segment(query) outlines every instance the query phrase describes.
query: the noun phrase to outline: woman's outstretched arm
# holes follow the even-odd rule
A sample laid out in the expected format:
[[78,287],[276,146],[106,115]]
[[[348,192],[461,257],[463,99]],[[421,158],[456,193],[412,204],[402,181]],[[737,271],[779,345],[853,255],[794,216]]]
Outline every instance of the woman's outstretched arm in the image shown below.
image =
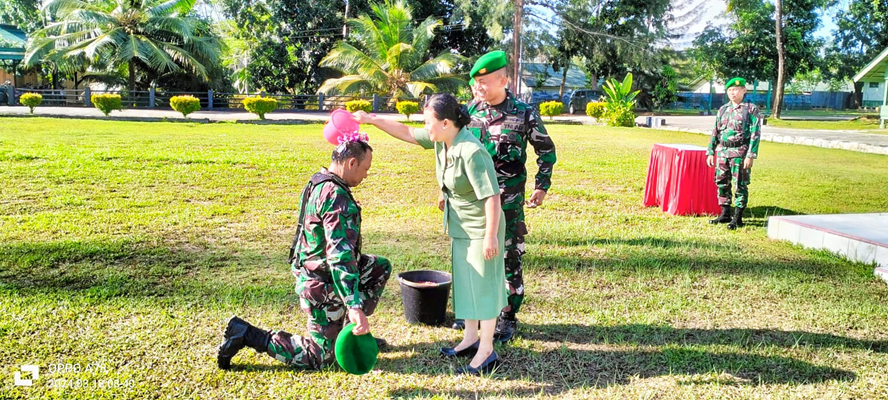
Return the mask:
[[373,116],[363,111],[359,111],[353,114],[355,120],[361,124],[370,124],[378,128],[393,137],[409,143],[419,145],[413,134],[414,128],[406,125],[399,122],[379,117]]

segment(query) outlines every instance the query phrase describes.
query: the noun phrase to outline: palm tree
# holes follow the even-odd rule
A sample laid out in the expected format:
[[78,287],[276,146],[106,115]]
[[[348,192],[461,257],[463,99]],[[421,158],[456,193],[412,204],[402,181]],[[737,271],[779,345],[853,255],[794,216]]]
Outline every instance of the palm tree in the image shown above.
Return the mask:
[[215,36],[202,34],[199,28],[199,21],[189,15],[197,0],[51,0],[44,5],[44,10],[56,16],[56,20],[34,34],[24,61],[32,66],[47,57],[71,59],[85,58],[114,70],[123,67],[128,70],[128,86],[131,91],[135,89],[137,69],[147,72],[165,73],[186,70],[208,80],[207,68],[218,61],[221,51],[221,43]]
[[411,10],[400,0],[395,3],[388,2],[371,6],[373,17],[366,15],[349,20],[350,36],[358,45],[354,45],[340,40],[319,65],[340,70],[346,76],[326,80],[318,90],[324,94],[369,92],[388,95],[393,98],[404,97],[418,97],[424,93],[446,90],[453,90],[466,83],[464,79],[452,74],[455,65],[465,60],[462,56],[446,51],[430,59],[427,50],[435,35],[434,30],[442,25],[441,21],[429,18],[413,28]]

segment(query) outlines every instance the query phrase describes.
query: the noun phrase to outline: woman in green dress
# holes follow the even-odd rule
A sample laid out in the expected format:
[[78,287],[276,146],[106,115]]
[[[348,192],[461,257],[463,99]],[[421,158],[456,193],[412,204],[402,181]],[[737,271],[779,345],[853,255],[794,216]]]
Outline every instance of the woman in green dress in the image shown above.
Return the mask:
[[429,98],[424,108],[425,125],[422,130],[360,112],[354,114],[358,123],[369,123],[398,139],[435,151],[437,182],[445,200],[439,206],[444,212],[444,225],[451,238],[453,281],[453,304],[456,318],[466,320],[463,341],[453,348],[444,348],[440,351],[445,357],[473,356],[469,364],[458,369],[458,373],[478,374],[482,372],[488,373],[498,365],[498,357],[493,348],[493,337],[497,317],[507,301],[503,254],[505,227],[499,188],[492,158],[483,146],[465,127],[471,121],[467,111],[451,94],[436,94]]

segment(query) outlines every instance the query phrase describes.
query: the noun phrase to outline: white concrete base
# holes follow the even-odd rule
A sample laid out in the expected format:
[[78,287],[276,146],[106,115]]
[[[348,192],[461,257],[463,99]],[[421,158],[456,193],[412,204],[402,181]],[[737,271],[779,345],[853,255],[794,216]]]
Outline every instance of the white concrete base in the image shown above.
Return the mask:
[[866,214],[809,215],[805,216],[777,216],[768,218],[768,236],[773,239],[785,240],[813,249],[825,249],[855,261],[866,263],[875,263],[877,267],[875,274],[888,282],[888,213]]

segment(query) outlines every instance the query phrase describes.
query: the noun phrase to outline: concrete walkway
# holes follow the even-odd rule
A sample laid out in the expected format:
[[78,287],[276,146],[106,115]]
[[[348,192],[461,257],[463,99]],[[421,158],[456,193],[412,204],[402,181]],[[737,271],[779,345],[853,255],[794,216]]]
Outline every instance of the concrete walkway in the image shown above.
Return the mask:
[[[888,134],[875,134],[862,131],[828,130],[803,130],[763,126],[762,140],[769,141],[847,150],[888,155]],[[34,115],[47,117],[149,121],[186,121],[179,113],[171,110],[129,109],[112,112],[109,118],[94,108],[78,107],[37,107]],[[268,122],[260,122],[257,116],[242,110],[227,110],[223,111],[199,111],[190,115],[187,121],[202,122],[236,121],[242,123],[290,123],[321,122],[328,120],[328,112],[308,112],[276,111],[266,115]],[[664,116],[667,124],[657,129],[682,131],[709,135],[715,122],[715,116]],[[596,124],[594,119],[585,115],[555,116],[555,120],[563,123]],[[19,106],[12,107],[0,106],[0,116],[26,116],[30,113],[27,107]],[[404,116],[390,113],[379,113],[382,117],[404,121]],[[411,116],[411,121],[422,122],[422,114]],[[636,121],[643,124],[646,117],[638,117]]]
[[[767,141],[813,146],[888,155],[888,134],[870,133],[866,131],[846,130],[822,130],[779,128],[765,125],[762,129],[762,140]],[[715,124],[715,116],[664,116],[667,124],[657,129],[682,131],[710,135]],[[636,121],[640,123],[645,122],[645,117],[639,117]]]

